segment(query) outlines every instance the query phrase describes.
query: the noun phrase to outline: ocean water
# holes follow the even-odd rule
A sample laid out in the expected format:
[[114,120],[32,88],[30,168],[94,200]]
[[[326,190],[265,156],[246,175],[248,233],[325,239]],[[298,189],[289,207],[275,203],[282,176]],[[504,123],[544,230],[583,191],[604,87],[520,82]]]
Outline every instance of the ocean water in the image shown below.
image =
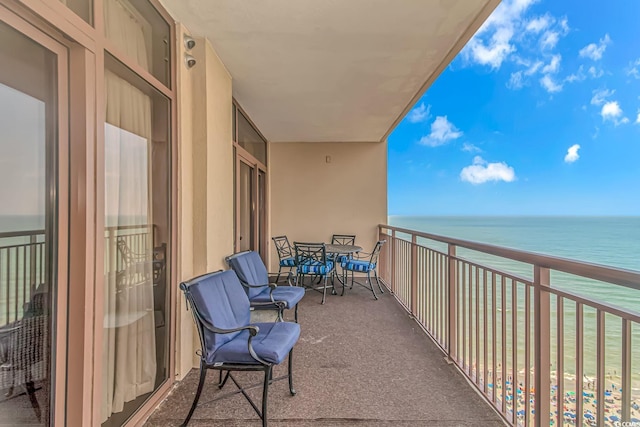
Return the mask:
[[[419,216],[390,216],[387,222],[391,225],[423,232],[533,252],[629,270],[640,271],[640,217],[441,217]],[[640,290],[587,279],[563,273],[551,271],[551,286],[636,313],[640,313]],[[608,314],[605,319],[605,356],[607,377],[614,383],[619,383],[619,374],[621,370],[621,318]],[[458,248],[458,255],[488,266],[529,279],[533,277],[533,269],[531,265]],[[596,310],[584,307],[584,359],[585,373],[590,377],[595,376],[596,358]],[[568,373],[574,372],[575,362],[575,304],[567,301],[564,306],[565,326],[565,368]],[[640,390],[640,324],[632,324],[632,374],[635,391]],[[420,238],[417,243],[445,251],[446,245]],[[552,297],[552,340],[555,335],[555,302]],[[519,310],[525,306],[521,300]]]
[[[448,237],[452,237],[489,244],[630,270],[640,271],[640,217],[463,217],[394,216],[390,216],[388,224],[396,226]],[[579,278],[555,273],[552,277],[552,286],[573,291],[582,295],[640,312],[640,292],[624,287],[594,282]],[[472,259],[486,261],[490,266],[503,268],[510,272],[532,277],[532,269],[529,265],[463,250],[458,252]],[[444,249],[444,245],[439,245],[432,242],[424,242],[431,246]]]

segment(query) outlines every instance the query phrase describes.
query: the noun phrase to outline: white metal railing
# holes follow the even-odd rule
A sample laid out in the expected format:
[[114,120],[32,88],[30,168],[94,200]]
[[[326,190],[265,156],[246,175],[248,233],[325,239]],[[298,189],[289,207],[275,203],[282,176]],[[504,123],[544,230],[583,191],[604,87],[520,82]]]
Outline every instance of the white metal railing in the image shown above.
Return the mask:
[[[635,420],[639,412],[640,364],[638,346],[640,342],[640,313],[554,286],[552,274],[563,274],[625,287],[637,298],[640,291],[640,272],[620,269],[425,233],[381,224],[378,238],[388,240],[380,259],[380,276],[400,302],[448,357],[510,424],[543,426],[556,425],[614,425]],[[530,276],[488,266],[487,255],[529,265]],[[482,262],[459,254],[461,248],[481,255]],[[442,248],[434,248],[433,241]]]

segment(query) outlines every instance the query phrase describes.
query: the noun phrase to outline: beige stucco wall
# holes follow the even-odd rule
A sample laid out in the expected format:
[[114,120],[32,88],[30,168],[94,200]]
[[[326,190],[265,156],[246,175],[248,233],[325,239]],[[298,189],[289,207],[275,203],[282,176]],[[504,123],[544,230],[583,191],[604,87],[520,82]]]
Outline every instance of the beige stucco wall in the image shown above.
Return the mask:
[[[180,25],[177,32],[178,38],[178,127],[179,147],[178,160],[179,188],[177,197],[178,209],[178,282],[189,279],[197,275],[224,268],[224,257],[233,251],[233,184],[232,105],[232,79],[208,41],[196,38],[196,45],[190,53],[197,59],[197,65],[191,69],[186,68],[182,60],[184,54],[183,35],[186,29]],[[176,373],[179,379],[198,363],[195,352],[199,345],[190,312],[186,311],[183,295],[178,290],[176,333]]]
[[[365,143],[269,143],[270,233],[269,237],[286,234],[291,242],[296,241],[328,242],[333,234],[356,234],[356,242],[367,251],[371,250],[377,239],[377,225],[387,221],[387,142]],[[271,271],[277,271],[277,255],[270,239],[271,253]],[[330,155],[330,164],[326,161]]]

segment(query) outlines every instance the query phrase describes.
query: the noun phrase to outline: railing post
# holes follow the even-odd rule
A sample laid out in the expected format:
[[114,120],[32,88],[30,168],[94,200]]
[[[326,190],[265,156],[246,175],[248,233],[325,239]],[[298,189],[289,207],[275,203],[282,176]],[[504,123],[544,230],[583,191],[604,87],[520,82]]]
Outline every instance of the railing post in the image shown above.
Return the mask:
[[415,318],[417,315],[417,290],[418,286],[417,279],[417,238],[415,234],[412,234],[411,247],[411,300],[410,305],[411,309],[411,313]]
[[[36,278],[37,270],[37,235],[31,235],[30,238],[30,285],[29,292],[33,291],[37,285],[37,276]],[[25,303],[27,299],[25,291]],[[26,279],[25,281],[24,281],[26,286]]]
[[456,262],[455,258],[456,254],[456,246],[452,244],[448,244],[448,312],[448,333],[447,344],[448,358],[450,362],[454,362],[456,360],[457,350],[457,277]]
[[[550,425],[550,399],[551,401],[550,378],[551,374],[550,369],[551,360],[550,347],[550,294],[547,289],[550,287],[550,269],[536,265],[534,269],[535,301],[534,299],[535,357],[535,366],[534,370],[535,386],[535,404],[536,408],[535,425],[539,427]],[[580,398],[582,393],[580,390]],[[562,406],[558,406],[559,410]]]
[[390,281],[391,291],[394,295],[396,293],[395,280],[396,265],[395,254],[396,238],[396,234],[395,230],[392,230],[391,239],[391,254],[390,258],[391,262],[391,274]]

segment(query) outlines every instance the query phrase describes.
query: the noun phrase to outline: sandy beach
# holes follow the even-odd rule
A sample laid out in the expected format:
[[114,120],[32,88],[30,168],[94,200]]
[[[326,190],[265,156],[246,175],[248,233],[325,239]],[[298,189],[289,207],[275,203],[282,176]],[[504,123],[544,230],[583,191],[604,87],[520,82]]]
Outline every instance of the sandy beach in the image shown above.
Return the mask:
[[[558,381],[553,373],[551,379],[551,425],[571,426],[576,424],[578,399],[582,398],[582,409],[583,425],[592,426],[597,426],[597,410],[596,381],[585,376],[583,382],[583,389],[580,393],[576,388],[575,376],[569,374],[565,375],[563,383],[563,397],[558,396]],[[517,422],[524,426],[526,414],[526,399],[527,395],[524,385],[524,376],[521,371],[516,384],[508,376],[504,384],[504,398],[506,402],[506,412],[508,417],[512,417],[515,410]],[[617,421],[622,421],[622,390],[620,386],[620,381],[608,376],[606,380],[604,399],[604,406],[605,426],[616,426]],[[491,372],[489,372],[488,394],[490,399],[493,400],[493,392],[496,392],[496,405],[500,410],[502,406],[503,386],[500,376],[491,382]],[[640,422],[640,396],[638,392],[631,395],[630,421]],[[529,418],[529,425],[533,422],[535,415],[535,390],[532,386],[529,391],[530,409]]]

